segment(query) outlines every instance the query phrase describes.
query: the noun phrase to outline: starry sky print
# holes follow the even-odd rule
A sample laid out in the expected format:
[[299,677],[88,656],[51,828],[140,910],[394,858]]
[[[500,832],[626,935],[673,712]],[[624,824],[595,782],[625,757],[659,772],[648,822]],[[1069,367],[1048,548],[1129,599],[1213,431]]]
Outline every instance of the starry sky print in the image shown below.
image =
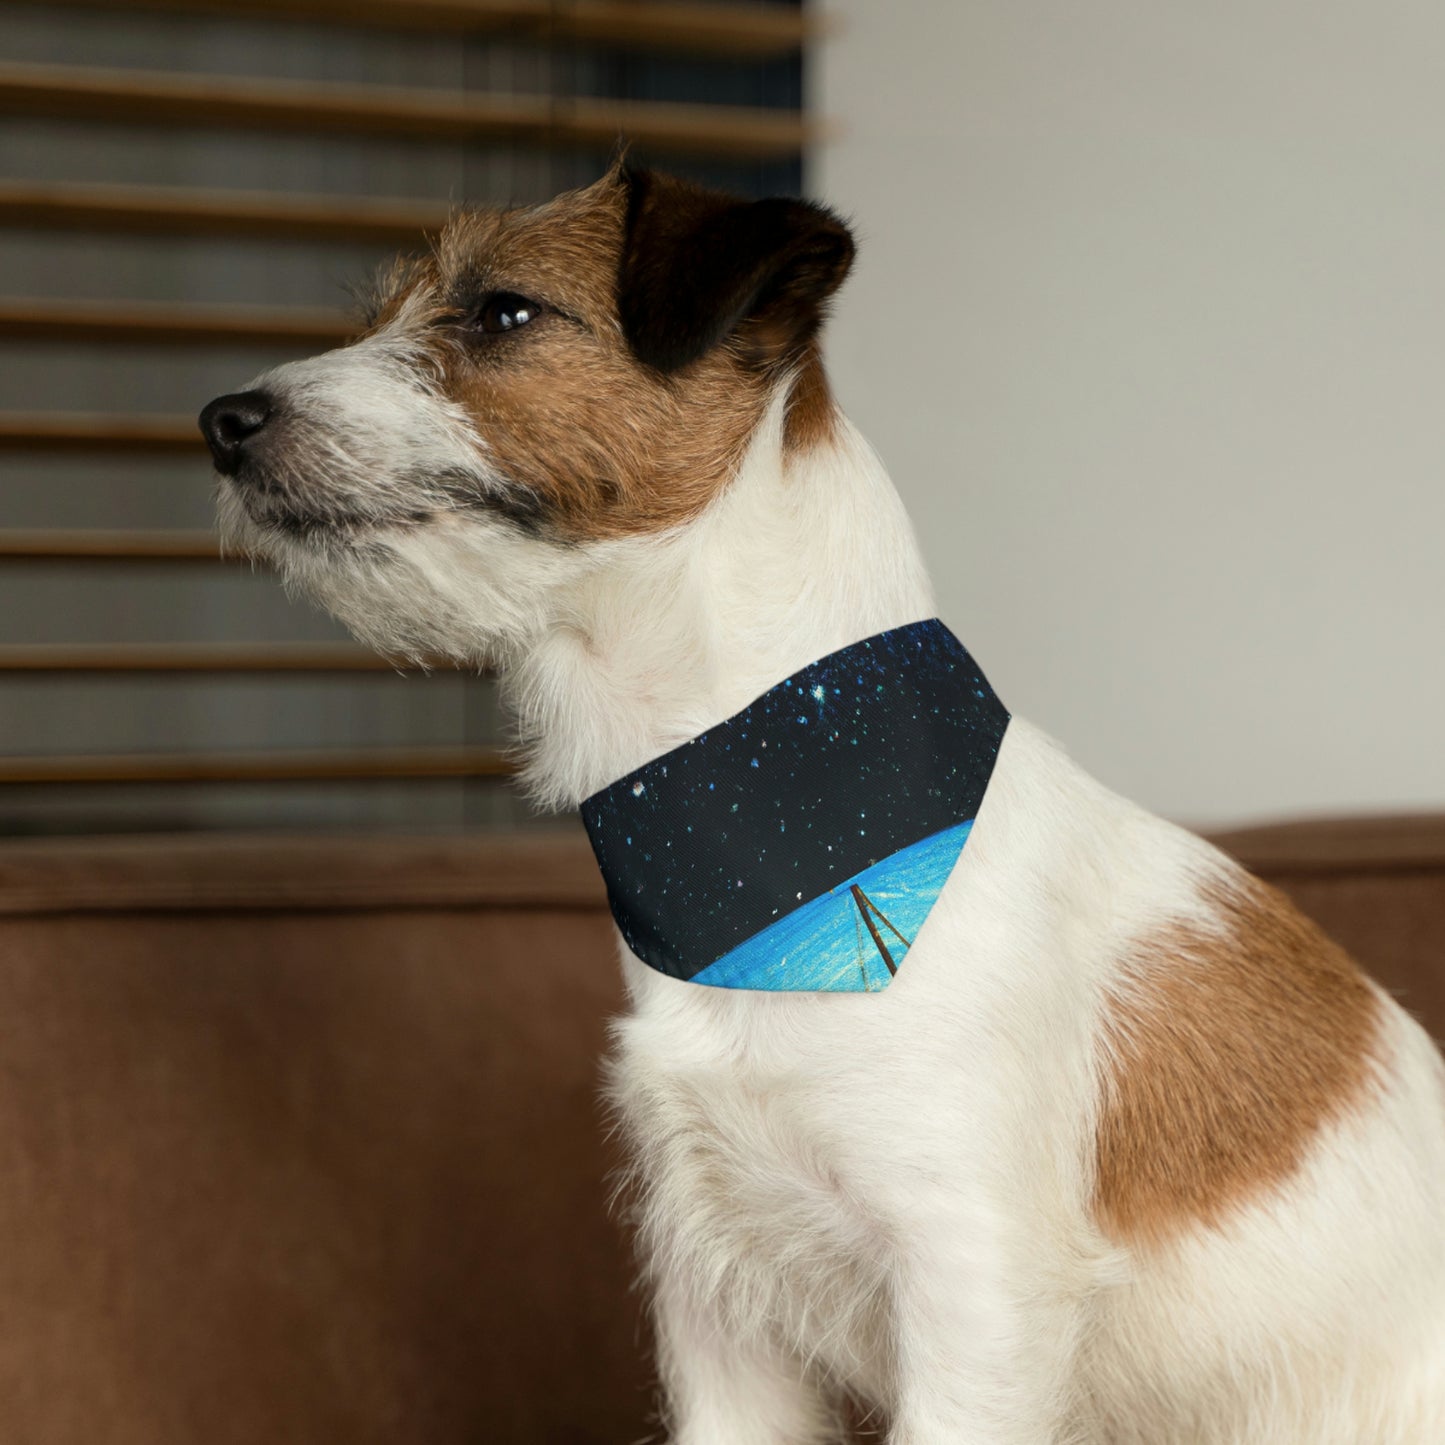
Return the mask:
[[630,947],[643,961],[675,977],[689,979],[747,940],[844,881],[918,842],[976,816],[1009,718],[968,653],[937,618],[884,632],[829,655],[780,683],[726,721],[618,780],[582,803],[582,816],[608,888],[614,916]]

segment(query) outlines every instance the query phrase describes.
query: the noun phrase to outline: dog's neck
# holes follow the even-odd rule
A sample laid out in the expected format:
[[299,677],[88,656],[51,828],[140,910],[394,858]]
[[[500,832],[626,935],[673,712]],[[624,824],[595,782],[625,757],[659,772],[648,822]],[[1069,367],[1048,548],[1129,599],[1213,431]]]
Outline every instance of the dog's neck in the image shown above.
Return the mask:
[[784,446],[781,397],[760,426],[735,479],[704,515],[672,535],[599,545],[593,566],[557,598],[549,627],[506,673],[504,685],[519,722],[526,758],[525,778],[542,803],[572,807],[610,781],[722,720],[799,667],[865,636],[934,615],[931,589],[909,521],[880,461],[858,432],[840,415],[829,439],[798,453]]

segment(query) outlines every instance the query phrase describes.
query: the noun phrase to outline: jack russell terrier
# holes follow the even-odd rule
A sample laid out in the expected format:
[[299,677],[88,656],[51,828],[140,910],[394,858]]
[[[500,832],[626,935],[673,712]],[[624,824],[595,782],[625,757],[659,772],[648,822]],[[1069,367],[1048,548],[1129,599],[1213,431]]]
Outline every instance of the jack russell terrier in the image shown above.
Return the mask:
[[520,727],[527,783],[546,805],[583,807],[619,921],[631,1010],[616,1026],[610,1091],[630,1142],[669,1430],[677,1445],[801,1445],[838,1439],[845,1409],[873,1409],[894,1445],[1428,1445],[1445,1440],[1445,1087],[1441,1059],[1421,1028],[1282,898],[1199,839],[1112,795],[1000,703],[941,623],[908,520],[878,458],[833,404],[818,352],[819,325],[855,251],[847,226],[822,207],[784,198],[749,203],[620,163],[597,184],[530,209],[458,213],[430,254],[392,270],[359,341],[279,368],[204,409],[224,532],[389,655],[495,665]]

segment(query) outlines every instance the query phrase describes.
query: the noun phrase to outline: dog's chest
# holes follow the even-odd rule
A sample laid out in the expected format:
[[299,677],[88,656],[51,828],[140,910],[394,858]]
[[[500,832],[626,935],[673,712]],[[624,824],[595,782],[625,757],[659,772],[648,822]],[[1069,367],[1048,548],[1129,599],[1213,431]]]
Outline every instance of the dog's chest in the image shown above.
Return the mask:
[[856,1169],[858,1111],[849,1086],[797,1071],[683,1061],[656,1047],[663,1040],[645,1018],[624,1023],[613,1070],[614,1095],[634,1151],[649,1254],[685,1271],[732,1327],[761,1332],[870,1393],[880,1390],[886,1333],[885,1240],[870,1213]]

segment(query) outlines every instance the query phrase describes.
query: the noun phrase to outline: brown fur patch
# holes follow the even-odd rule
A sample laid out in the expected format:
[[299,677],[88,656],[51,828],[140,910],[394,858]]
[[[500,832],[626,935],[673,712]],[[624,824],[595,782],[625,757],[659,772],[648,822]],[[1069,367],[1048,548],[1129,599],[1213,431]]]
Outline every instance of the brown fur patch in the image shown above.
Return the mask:
[[791,451],[804,452],[831,441],[834,437],[838,413],[817,345],[810,343],[799,366],[787,406],[784,437],[785,447]]
[[[511,513],[567,540],[605,539],[666,529],[690,521],[728,484],[763,413],[776,372],[755,365],[742,336],[722,342],[679,371],[665,374],[639,360],[625,338],[618,314],[619,270],[626,241],[628,190],[619,170],[591,187],[526,210],[463,212],[444,231],[433,259],[403,274],[379,308],[379,320],[413,335],[431,354],[444,391],[467,411],[486,447],[487,460],[517,493]],[[816,348],[809,347],[788,421],[788,442],[815,442],[824,436],[832,409]],[[467,333],[466,318],[487,295],[512,291],[543,304],[541,315],[515,332],[485,337]]]
[[1096,1142],[1095,1214],[1109,1234],[1135,1243],[1159,1243],[1193,1223],[1219,1227],[1230,1210],[1284,1183],[1298,1169],[1319,1130],[1357,1105],[1368,1091],[1380,1023],[1380,1002],[1354,963],[1275,890],[1241,873],[1238,884],[1213,896],[1219,930],[1178,922],[1136,946],[1132,981],[1118,990],[1105,1023],[1108,1053]]
[[830,299],[849,272],[855,251],[851,233],[839,217],[819,205],[781,197],[749,202],[656,172],[624,171],[628,200],[625,249],[619,274],[619,313],[625,333],[639,359],[668,375],[689,364],[729,337],[754,368],[792,367],[815,337]]
[[[382,312],[433,350],[443,388],[472,418],[494,468],[526,499],[526,508],[553,533],[569,540],[603,539],[672,527],[694,517],[730,479],[765,406],[765,387],[722,347],[677,378],[659,378],[632,356],[619,330],[615,297],[626,199],[615,173],[592,187],[522,211],[469,211],[456,216],[439,241],[434,264],[414,273],[406,295],[389,299]],[[514,333],[477,339],[445,327],[494,292],[514,292],[542,303],[542,315]]]

